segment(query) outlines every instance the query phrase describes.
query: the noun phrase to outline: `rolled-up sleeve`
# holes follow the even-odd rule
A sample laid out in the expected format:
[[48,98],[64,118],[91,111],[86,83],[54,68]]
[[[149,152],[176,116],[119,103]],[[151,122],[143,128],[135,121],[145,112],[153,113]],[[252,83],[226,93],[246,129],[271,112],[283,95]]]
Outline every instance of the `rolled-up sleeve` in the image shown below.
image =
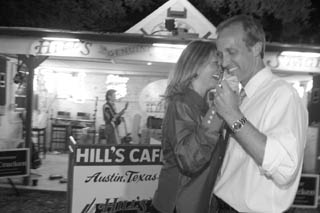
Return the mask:
[[[270,107],[266,106],[266,110],[268,110],[268,117],[265,118],[266,122],[263,131],[267,138],[263,162],[260,171],[267,177],[273,180],[279,187],[284,188],[291,185],[300,171],[302,164],[308,124],[308,117],[307,112],[300,99],[294,92],[287,89],[286,91],[279,91],[274,94],[276,102],[270,103]],[[273,104],[277,104],[277,107],[271,107]]]
[[176,143],[174,148],[177,161],[180,169],[183,174],[190,176],[202,170],[207,164],[210,160],[214,149],[219,139],[220,134],[219,133],[220,125],[218,122],[216,128],[212,127],[209,128],[201,124],[201,120],[197,118],[191,110],[186,104],[180,103],[176,103],[175,131]]

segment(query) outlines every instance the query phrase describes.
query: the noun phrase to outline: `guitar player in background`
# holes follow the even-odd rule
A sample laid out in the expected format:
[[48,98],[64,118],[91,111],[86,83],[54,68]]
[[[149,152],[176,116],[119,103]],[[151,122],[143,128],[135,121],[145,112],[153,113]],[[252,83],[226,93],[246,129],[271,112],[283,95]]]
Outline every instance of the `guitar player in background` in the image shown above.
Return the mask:
[[118,127],[121,122],[121,117],[125,112],[128,107],[128,102],[126,102],[125,107],[119,112],[117,112],[115,104],[116,98],[116,90],[113,89],[107,90],[105,97],[106,101],[106,102],[103,106],[103,116],[105,123],[105,133],[106,143],[109,144],[120,144],[120,140],[119,136]]

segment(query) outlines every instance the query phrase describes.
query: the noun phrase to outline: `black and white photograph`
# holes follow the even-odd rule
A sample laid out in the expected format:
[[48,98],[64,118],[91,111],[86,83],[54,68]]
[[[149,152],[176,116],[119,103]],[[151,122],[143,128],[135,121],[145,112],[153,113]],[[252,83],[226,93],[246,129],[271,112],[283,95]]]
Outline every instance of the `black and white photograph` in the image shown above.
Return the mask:
[[320,1],[316,0],[54,0],[1,0],[0,8],[0,213],[272,213],[320,213]]

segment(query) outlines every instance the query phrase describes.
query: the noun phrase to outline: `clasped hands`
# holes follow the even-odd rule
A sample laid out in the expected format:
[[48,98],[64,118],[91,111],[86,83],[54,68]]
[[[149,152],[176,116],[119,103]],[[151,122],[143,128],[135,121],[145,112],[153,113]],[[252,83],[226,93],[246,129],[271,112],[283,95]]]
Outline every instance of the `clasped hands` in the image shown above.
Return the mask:
[[232,90],[227,81],[223,80],[220,84],[216,86],[216,90],[214,94],[213,106],[216,112],[220,116],[225,120],[226,118],[232,114],[241,112],[240,111],[239,106],[240,100],[239,96],[236,92]]

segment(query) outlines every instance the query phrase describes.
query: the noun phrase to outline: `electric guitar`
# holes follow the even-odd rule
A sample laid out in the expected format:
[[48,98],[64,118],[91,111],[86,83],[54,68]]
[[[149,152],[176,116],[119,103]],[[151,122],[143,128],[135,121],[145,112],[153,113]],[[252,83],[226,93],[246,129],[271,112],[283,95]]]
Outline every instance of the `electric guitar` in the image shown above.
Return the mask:
[[125,107],[119,112],[115,114],[113,118],[114,122],[115,125],[119,125],[121,122],[121,116],[124,114],[128,107],[129,103],[127,102],[126,101]]

